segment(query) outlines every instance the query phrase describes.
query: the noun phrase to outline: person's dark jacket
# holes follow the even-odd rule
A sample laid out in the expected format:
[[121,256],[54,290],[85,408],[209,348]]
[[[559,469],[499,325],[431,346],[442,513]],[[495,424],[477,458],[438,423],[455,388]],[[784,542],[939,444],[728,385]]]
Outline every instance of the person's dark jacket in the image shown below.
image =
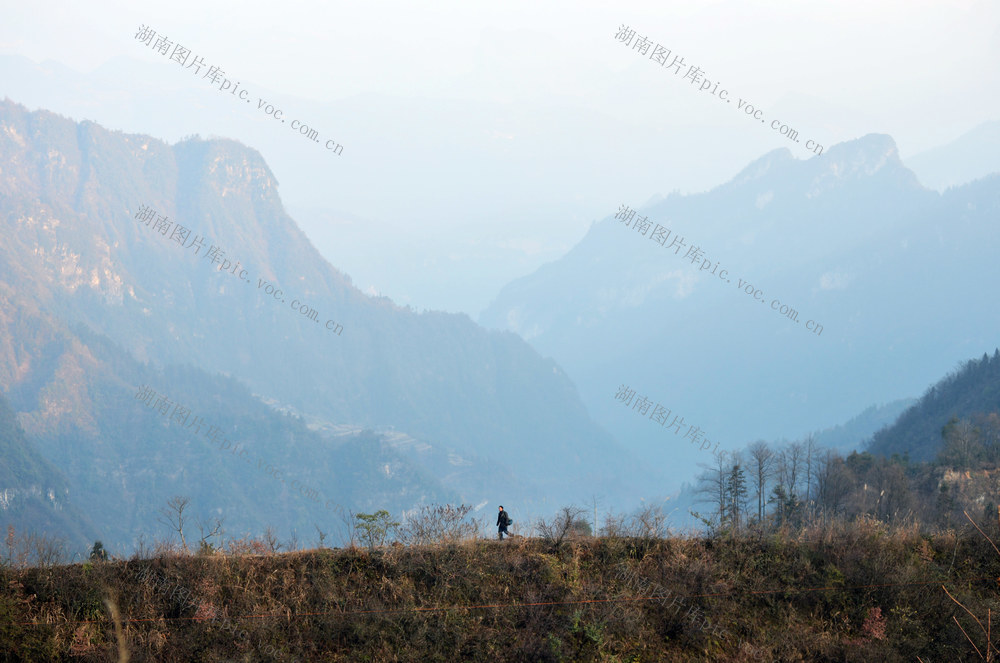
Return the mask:
[[506,528],[510,522],[509,516],[505,510],[498,513],[497,526]]

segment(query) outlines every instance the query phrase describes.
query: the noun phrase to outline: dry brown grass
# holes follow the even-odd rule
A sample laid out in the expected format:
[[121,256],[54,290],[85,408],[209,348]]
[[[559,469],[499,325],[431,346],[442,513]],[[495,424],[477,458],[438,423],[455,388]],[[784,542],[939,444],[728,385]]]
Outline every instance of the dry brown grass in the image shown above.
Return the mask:
[[818,660],[958,660],[973,651],[950,617],[956,605],[937,588],[945,582],[971,614],[986,614],[996,585],[997,551],[974,530],[930,535],[863,519],[852,525],[815,526],[791,536],[772,534],[717,540],[690,538],[573,538],[559,542],[523,538],[367,549],[317,550],[258,555],[163,555],[151,559],[1,571],[0,651],[17,651],[19,657],[0,660],[51,661],[102,661],[130,656],[132,661],[397,660],[677,661]]

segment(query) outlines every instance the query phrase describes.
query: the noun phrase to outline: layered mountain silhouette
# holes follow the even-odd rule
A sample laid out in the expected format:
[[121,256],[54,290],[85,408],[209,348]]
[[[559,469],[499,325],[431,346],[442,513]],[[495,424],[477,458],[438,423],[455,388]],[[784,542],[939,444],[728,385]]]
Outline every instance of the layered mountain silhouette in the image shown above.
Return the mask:
[[926,150],[905,160],[906,165],[913,170],[923,184],[931,188],[942,190],[961,185],[1000,171],[1000,120],[984,123],[963,134],[950,143]]
[[[346,276],[324,261],[282,207],[274,178],[258,153],[230,140],[190,140],[171,146],[145,136],[119,133],[6,102],[0,105],[0,209],[4,239],[0,249],[6,347],[0,358],[3,386],[28,433],[48,460],[64,473],[81,504],[120,505],[95,523],[126,529],[140,529],[167,496],[200,486],[206,512],[231,514],[244,499],[261,509],[267,493],[251,499],[249,493],[274,481],[221,459],[141,408],[133,396],[141,383],[164,385],[157,391],[221,421],[217,425],[273,454],[350,509],[371,506],[383,495],[398,510],[434,500],[501,501],[539,512],[595,492],[612,492],[626,504],[654,485],[651,475],[589,417],[572,383],[554,361],[542,358],[516,334],[484,330],[463,315],[418,312],[360,293]],[[239,523],[248,528],[277,517],[302,527],[317,513],[288,506]],[[262,433],[255,422],[270,421],[263,401],[300,416]],[[353,472],[371,482],[347,486],[339,478]],[[333,431],[348,432],[351,444],[335,445]],[[314,475],[327,467],[333,476]]]
[[[697,195],[673,195],[639,210],[637,214],[685,239],[681,252],[651,240],[654,231],[623,223],[612,209],[568,255],[507,286],[479,319],[484,325],[518,332],[543,354],[555,358],[574,379],[596,420],[652,458],[683,459],[692,470],[705,454],[614,398],[622,383],[679,414],[730,449],[755,439],[791,438],[841,422],[870,406],[919,393],[961,359],[996,347],[1000,313],[992,303],[992,285],[1000,281],[998,217],[1000,210],[1000,176],[993,175],[941,194],[924,188],[900,161],[892,138],[875,134],[831,147],[822,155],[802,162],[783,149],[765,154],[724,185]],[[683,259],[690,247],[698,247],[710,265]],[[799,312],[790,319],[780,314],[784,304]]]

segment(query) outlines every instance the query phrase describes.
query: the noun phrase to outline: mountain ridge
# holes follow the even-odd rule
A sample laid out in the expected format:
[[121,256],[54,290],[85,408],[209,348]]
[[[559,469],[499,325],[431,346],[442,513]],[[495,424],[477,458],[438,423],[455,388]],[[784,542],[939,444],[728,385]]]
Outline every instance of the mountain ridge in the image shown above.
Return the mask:
[[[507,285],[478,319],[483,326],[520,332],[541,354],[554,357],[572,376],[595,419],[643,453],[662,454],[662,434],[615,405],[613,396],[619,383],[641,384],[659,400],[723,441],[723,448],[736,448],[753,439],[780,439],[838,424],[872,404],[917,393],[967,354],[995,345],[998,314],[980,301],[972,285],[1000,278],[992,252],[998,248],[992,220],[1000,211],[1000,177],[987,178],[941,194],[924,187],[899,159],[892,137],[873,133],[806,161],[783,158],[779,149],[756,160],[727,183],[695,195],[674,194],[634,213],[650,223],[649,227],[614,219],[615,211],[592,225],[586,237],[564,256]],[[650,240],[656,223],[686,243],[678,250]],[[937,306],[963,310],[965,334],[934,313]],[[696,245],[703,253],[696,264],[683,258]],[[782,304],[796,311],[790,320],[777,313]],[[685,469],[698,463],[696,454],[687,453]],[[761,390],[761,381],[778,386]]]
[[[432,312],[420,314],[384,299],[365,296],[319,255],[281,206],[275,179],[258,153],[231,141],[191,139],[171,147],[147,136],[108,131],[92,123],[75,124],[46,111],[31,112],[9,103],[0,105],[0,153],[11,165],[0,184],[5,229],[12,240],[0,247],[0,270],[24,295],[68,325],[82,325],[120,345],[125,352],[154,367],[192,363],[208,373],[234,376],[250,390],[331,422],[371,428],[393,426],[442,450],[481,459],[475,472],[452,490],[470,497],[483,490],[501,492],[506,477],[524,488],[523,503],[538,510],[596,486],[615,487],[624,502],[656,488],[655,473],[641,467],[609,434],[593,423],[569,379],[554,361],[543,359],[513,333],[482,330],[466,316]],[[201,251],[171,240],[169,227],[160,232],[135,217],[142,207],[155,211],[157,224],[178,223],[205,240]],[[79,406],[45,418],[51,427],[82,425],[87,409]],[[226,252],[221,258],[241,261],[235,276],[206,259],[212,245]],[[297,299],[322,315],[315,320],[291,308]],[[333,335],[321,324],[329,317],[343,326],[342,336]],[[265,292],[262,278],[283,292]]]

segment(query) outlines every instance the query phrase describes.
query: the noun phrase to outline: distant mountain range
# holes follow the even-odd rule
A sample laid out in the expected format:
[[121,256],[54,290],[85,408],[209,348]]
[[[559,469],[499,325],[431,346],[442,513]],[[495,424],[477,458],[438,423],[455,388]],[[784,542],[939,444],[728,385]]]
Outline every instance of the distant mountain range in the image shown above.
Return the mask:
[[[507,285],[480,318],[483,325],[517,332],[568,371],[596,420],[654,463],[667,463],[682,481],[693,472],[702,452],[617,401],[616,391],[623,383],[680,414],[726,448],[736,448],[753,439],[791,438],[839,423],[874,404],[919,393],[961,359],[995,347],[1000,339],[1000,310],[991,304],[990,284],[1000,282],[998,217],[1000,213],[1000,175],[990,176],[940,194],[924,188],[900,161],[890,136],[872,135],[828,148],[821,156],[800,162],[783,149],[765,154],[727,183],[700,195],[673,195],[639,210],[626,224],[612,208],[565,257]],[[685,241],[683,250],[659,242],[666,230]],[[799,312],[790,319],[780,314],[783,304]],[[702,253],[696,261],[684,258],[693,247]]]
[[843,455],[864,449],[876,432],[891,426],[897,421],[901,414],[916,403],[916,399],[905,398],[880,406],[871,406],[857,416],[842,424],[818,431],[813,434],[816,443],[824,448],[833,450]]
[[[875,135],[828,148],[822,156],[801,162],[779,149],[755,161],[729,182],[701,195],[654,197],[625,223],[611,209],[566,256],[509,285],[480,319],[490,332],[462,315],[417,311],[359,292],[348,277],[327,263],[283,209],[272,174],[258,153],[232,141],[191,139],[171,146],[146,136],[114,132],[6,101],[0,109],[0,389],[17,419],[0,411],[0,442],[16,470],[0,475],[0,512],[11,521],[127,549],[142,535],[164,534],[155,517],[171,495],[188,495],[198,518],[225,517],[230,533],[259,532],[271,524],[285,537],[338,528],[343,509],[403,511],[437,501],[511,505],[520,523],[598,494],[614,510],[661,498],[689,481],[707,453],[615,397],[625,385],[729,449],[756,439],[792,438],[821,428],[821,444],[855,449],[907,405],[901,398],[921,391],[960,359],[996,346],[999,317],[984,284],[996,282],[1000,175],[939,193],[928,190],[901,164],[890,137]],[[175,407],[201,418],[219,439],[178,422]],[[686,244],[679,254],[654,239],[668,230]],[[323,496],[320,505],[295,492],[291,481]],[[143,386],[161,399],[144,403],[135,396]],[[780,304],[795,307],[799,317],[781,316]],[[238,444],[254,461],[227,452]]]
[[[590,418],[570,380],[554,361],[543,359],[515,334],[484,330],[462,315],[416,312],[358,292],[348,278],[323,260],[281,206],[275,181],[259,154],[234,142],[187,140],[172,147],[145,136],[123,134],[6,102],[0,105],[0,222],[5,238],[0,248],[0,285],[5,291],[0,381],[27,432],[47,459],[66,475],[71,498],[100,512],[94,523],[108,541],[120,542],[152,525],[149,517],[173,493],[196,492],[206,512],[227,514],[242,526],[306,527],[318,515],[311,505],[302,506],[254,468],[235,465],[135,403],[136,389],[145,383],[252,446],[348,508],[404,508],[440,500],[509,504],[523,515],[544,513],[595,492],[609,493],[625,504],[660,485],[655,468],[644,467]],[[264,400],[304,419],[275,421]],[[331,440],[331,431],[381,430]]]
[[[191,498],[190,521],[223,518],[230,536],[259,535],[270,525],[283,537],[313,537],[316,527],[338,535],[345,509],[370,510],[386,507],[398,512],[421,502],[453,501],[460,497],[401,455],[385,437],[368,431],[337,435],[312,430],[296,418],[274,412],[234,379],[175,365],[162,368],[136,361],[124,348],[78,323],[70,326],[38,308],[31,297],[18,296],[6,282],[0,288],[2,350],[0,382],[27,435],[12,425],[0,427],[5,473],[0,474],[0,491],[11,498],[0,508],[1,524],[14,524],[22,534],[28,531],[63,538],[78,550],[100,538],[111,552],[124,553],[140,542],[169,536],[158,521],[158,512],[174,494]],[[143,403],[135,397],[141,386],[152,386],[171,403]],[[208,437],[216,434],[251,453],[238,457]],[[189,422],[181,423],[174,405],[190,410]],[[315,500],[297,486],[317,492]]]
[[914,171],[920,181],[927,187],[943,191],[951,187],[957,187],[992,174],[1000,173],[1000,120],[981,124],[950,143],[917,154],[905,160],[906,165]]
[[[780,145],[785,139],[750,130],[743,122],[674,130],[659,120],[643,122],[625,107],[610,113],[575,99],[550,100],[541,114],[513,100],[486,104],[456,94],[445,103],[421,93],[347,96],[323,103],[264,86],[251,71],[237,72],[243,85],[255,98],[247,105],[158,56],[123,30],[120,55],[87,72],[53,61],[39,62],[17,55],[0,55],[0,95],[29,106],[169,141],[192,135],[232,137],[260,151],[282,185],[282,202],[322,255],[351,277],[364,293],[391,295],[397,303],[478,314],[504,283],[558,257],[579,240],[587,221],[605,215],[609,192],[632,190],[633,208],[661,192],[703,190],[730,176],[757,151],[747,144]],[[930,168],[963,183],[998,171],[995,140],[928,159]],[[794,97],[768,109],[782,118],[812,118],[817,126],[835,126],[853,108],[831,105],[829,99]],[[291,119],[303,120],[347,147],[338,158],[289,129]],[[283,125],[256,108],[258,96],[281,107],[290,121]],[[939,186],[918,155],[906,160],[927,187]],[[628,145],[631,169],[609,168],[607,156]],[[600,135],[596,150],[578,139],[582,135]],[[647,184],[636,182],[636,171],[649,174]],[[620,86],[619,72],[605,74]],[[806,154],[801,144],[793,154]]]

